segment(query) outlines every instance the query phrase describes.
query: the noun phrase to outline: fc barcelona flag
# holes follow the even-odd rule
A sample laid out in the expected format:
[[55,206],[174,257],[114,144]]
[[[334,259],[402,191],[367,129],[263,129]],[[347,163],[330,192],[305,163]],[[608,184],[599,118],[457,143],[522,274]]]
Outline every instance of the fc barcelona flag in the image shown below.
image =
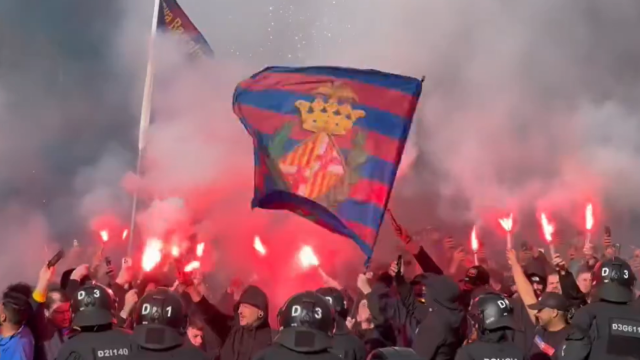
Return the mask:
[[331,231],[350,238],[355,241],[367,258],[371,257],[378,231],[381,225],[422,88],[421,80],[377,71],[332,67],[307,67],[303,68],[269,67],[238,84],[233,99],[234,111],[253,139],[255,151],[255,187],[252,208],[285,209],[300,215]]
[[161,31],[170,32],[179,36],[187,42],[189,54],[194,57],[201,57],[203,56],[212,57],[214,52],[202,34],[185,13],[176,0],[160,0],[160,6],[158,14],[158,24],[157,28]]

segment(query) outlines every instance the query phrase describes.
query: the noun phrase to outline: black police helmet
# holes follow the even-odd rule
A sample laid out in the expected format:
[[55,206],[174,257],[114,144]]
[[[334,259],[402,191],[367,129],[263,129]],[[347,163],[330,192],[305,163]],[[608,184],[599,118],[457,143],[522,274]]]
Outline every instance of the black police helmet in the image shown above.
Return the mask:
[[180,296],[166,288],[158,288],[146,293],[138,302],[134,316],[134,325],[133,338],[141,347],[153,350],[161,350],[181,345],[184,341],[184,336],[186,332],[188,316]]
[[73,315],[72,324],[75,327],[87,327],[110,324],[114,322],[114,314],[116,307],[114,297],[111,290],[97,283],[93,283],[82,287],[75,293],[72,299],[72,311]]
[[293,296],[288,300],[280,310],[278,314],[278,320],[281,330],[275,341],[288,348],[297,352],[312,352],[325,350],[331,347],[332,335],[335,325],[335,318],[333,308],[324,297],[315,292],[307,291]]
[[490,330],[505,327],[514,329],[513,309],[506,297],[502,295],[494,293],[486,293],[476,297],[472,302],[468,314],[472,322],[477,325],[480,331],[485,330],[483,329]]
[[344,319],[346,319],[348,315],[348,310],[345,297],[339,289],[331,287],[326,287],[316,290],[316,293],[324,297],[330,304],[333,308],[336,315]]
[[635,275],[631,267],[626,261],[617,256],[612,258],[601,261],[596,265],[593,271],[593,286],[596,296],[601,300],[619,303],[627,303],[634,300],[634,293],[633,288],[636,281]]
[[385,348],[380,348],[373,351],[367,356],[367,360],[418,360],[423,359],[415,353],[415,351],[409,348],[395,347],[387,347]]

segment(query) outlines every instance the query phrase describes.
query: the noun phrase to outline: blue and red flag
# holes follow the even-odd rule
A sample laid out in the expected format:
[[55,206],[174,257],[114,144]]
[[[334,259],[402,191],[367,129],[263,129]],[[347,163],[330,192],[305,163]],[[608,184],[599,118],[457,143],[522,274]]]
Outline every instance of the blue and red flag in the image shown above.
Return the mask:
[[194,57],[201,57],[203,56],[212,57],[214,52],[202,34],[179,5],[176,0],[160,0],[160,6],[158,16],[158,31],[170,32],[179,36],[188,44],[189,54]]
[[289,210],[306,218],[329,230],[354,240],[368,259],[371,257],[379,229],[381,225],[422,88],[421,81],[414,78],[375,71],[333,67],[307,67],[303,68],[269,67],[238,84],[233,99],[234,111],[253,139],[255,151],[255,187],[252,208]]

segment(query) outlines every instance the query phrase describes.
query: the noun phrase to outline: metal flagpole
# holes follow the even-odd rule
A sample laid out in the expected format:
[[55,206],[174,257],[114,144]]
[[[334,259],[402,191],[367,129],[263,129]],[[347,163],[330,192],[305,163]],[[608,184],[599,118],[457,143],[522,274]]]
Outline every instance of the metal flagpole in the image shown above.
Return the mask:
[[[152,106],[152,94],[154,74],[153,59],[153,52],[154,42],[157,30],[159,12],[161,0],[155,0],[151,28],[151,35],[149,44],[148,59],[140,119],[138,155],[136,169],[136,175],[140,176],[141,168],[141,164],[144,148],[146,144],[146,134],[150,121]],[[135,221],[138,198],[138,189],[136,188],[133,195],[131,215],[129,231],[128,257],[131,257],[133,242],[135,235]]]

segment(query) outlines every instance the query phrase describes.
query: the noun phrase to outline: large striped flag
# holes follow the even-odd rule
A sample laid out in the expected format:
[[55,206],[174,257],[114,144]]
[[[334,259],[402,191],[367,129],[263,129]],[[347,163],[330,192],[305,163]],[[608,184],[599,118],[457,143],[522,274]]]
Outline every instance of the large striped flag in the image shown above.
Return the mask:
[[309,67],[303,68],[269,67],[240,83],[236,88],[233,101],[234,111],[253,139],[255,150],[255,187],[252,208],[285,209],[300,215],[331,231],[353,239],[369,260],[372,254],[379,228],[382,222],[422,87],[418,79],[370,70],[330,67]]

